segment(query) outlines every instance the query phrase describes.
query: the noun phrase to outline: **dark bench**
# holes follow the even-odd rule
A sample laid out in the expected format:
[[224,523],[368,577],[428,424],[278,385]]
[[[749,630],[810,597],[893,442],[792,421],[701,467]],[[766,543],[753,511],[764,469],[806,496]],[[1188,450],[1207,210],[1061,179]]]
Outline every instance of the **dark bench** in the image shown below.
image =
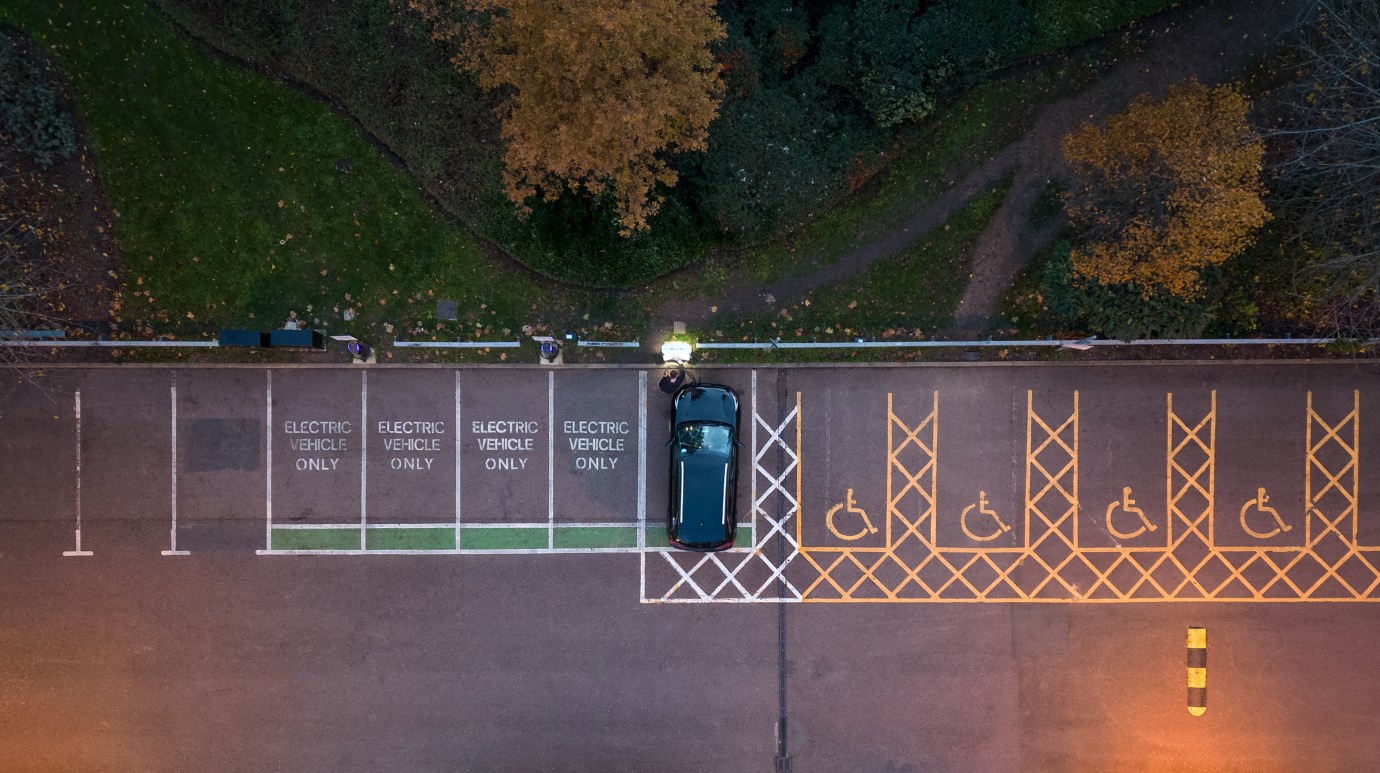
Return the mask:
[[269,335],[269,346],[275,348],[291,348],[325,350],[325,337],[321,331],[305,329],[274,329]]
[[261,331],[237,329],[221,329],[218,336],[218,344],[222,347],[264,347],[269,346],[269,334]]
[[0,339],[65,339],[65,331],[58,329],[38,329],[34,330],[0,330]]

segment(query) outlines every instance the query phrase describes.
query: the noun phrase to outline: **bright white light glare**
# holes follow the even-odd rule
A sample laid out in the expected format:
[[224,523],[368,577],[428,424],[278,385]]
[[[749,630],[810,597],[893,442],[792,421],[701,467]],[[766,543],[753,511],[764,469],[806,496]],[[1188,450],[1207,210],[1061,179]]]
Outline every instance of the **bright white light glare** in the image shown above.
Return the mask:
[[689,342],[672,340],[668,340],[662,344],[661,351],[664,362],[689,362],[692,351],[692,347]]

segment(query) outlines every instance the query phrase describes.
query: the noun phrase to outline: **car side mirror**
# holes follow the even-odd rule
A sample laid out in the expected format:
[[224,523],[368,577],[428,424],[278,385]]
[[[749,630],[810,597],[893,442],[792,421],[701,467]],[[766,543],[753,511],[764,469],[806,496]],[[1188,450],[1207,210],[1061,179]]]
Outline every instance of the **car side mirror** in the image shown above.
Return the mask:
[[668,440],[665,444],[665,446],[669,448],[670,447],[674,444],[674,438]]

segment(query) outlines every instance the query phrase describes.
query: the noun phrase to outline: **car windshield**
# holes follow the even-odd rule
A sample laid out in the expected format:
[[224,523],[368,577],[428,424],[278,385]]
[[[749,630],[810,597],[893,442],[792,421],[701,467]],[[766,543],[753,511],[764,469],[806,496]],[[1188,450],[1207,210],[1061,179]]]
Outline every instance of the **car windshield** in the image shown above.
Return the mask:
[[718,455],[729,455],[732,443],[731,430],[727,425],[713,423],[694,423],[681,426],[677,432],[677,440],[683,454],[691,454],[702,452]]

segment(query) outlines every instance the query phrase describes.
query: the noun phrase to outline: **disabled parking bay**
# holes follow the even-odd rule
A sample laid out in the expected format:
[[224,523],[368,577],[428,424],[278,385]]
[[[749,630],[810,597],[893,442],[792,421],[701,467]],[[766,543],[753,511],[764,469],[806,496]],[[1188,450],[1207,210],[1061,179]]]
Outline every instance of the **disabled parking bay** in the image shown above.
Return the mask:
[[[858,380],[845,372],[821,371],[790,379],[792,404],[797,390],[801,393],[799,428],[802,438],[808,438],[800,447],[801,466],[800,495],[804,516],[799,523],[800,544],[804,549],[847,547],[862,550],[880,548],[886,544],[887,498],[884,473],[887,466],[886,436],[888,397],[900,384],[876,378]],[[907,389],[892,398],[908,405],[913,390]]]

